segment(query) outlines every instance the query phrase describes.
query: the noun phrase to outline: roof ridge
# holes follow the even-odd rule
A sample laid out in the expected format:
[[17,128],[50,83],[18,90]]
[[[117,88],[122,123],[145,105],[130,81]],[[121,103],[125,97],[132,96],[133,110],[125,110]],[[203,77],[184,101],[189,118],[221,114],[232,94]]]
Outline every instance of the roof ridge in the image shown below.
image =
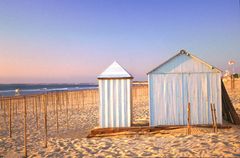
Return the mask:
[[194,59],[199,61],[200,62],[204,64],[212,69],[216,69],[217,71],[222,72],[222,70],[221,70],[216,67],[215,67],[204,61],[198,57],[194,55],[193,55],[184,49],[181,49],[178,53],[167,60],[158,66],[153,69],[147,73],[147,74],[151,73],[157,69],[161,67],[176,57],[180,55],[186,55]]

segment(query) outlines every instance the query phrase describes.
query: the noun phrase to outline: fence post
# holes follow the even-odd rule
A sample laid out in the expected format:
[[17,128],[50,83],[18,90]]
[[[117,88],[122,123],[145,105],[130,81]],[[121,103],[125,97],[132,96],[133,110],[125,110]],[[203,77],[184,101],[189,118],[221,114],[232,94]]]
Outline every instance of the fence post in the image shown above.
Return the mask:
[[9,137],[12,138],[12,119],[11,110],[12,112],[11,106],[12,102],[11,104],[11,100],[9,97],[9,105],[8,103],[9,107]]
[[51,98],[51,102],[53,106],[54,115],[56,115],[56,102],[57,96],[57,92],[53,93]]
[[31,96],[30,101],[32,105],[33,119],[35,115],[35,110],[34,105],[35,107],[34,98],[32,97]]
[[74,97],[73,99],[74,95],[74,92],[71,92],[71,114],[72,114],[74,110],[73,111],[74,107]]
[[188,132],[186,133],[191,134],[191,113],[190,109],[191,111],[190,107],[190,103],[188,103],[188,111],[187,109],[188,113],[188,124],[187,129],[188,127]]
[[42,102],[41,104],[42,100],[41,96],[40,94],[38,98],[39,112],[39,119],[41,119],[42,113],[42,107],[41,109],[42,105]]
[[16,99],[16,106],[15,111],[16,109],[15,113],[18,118],[18,111],[19,101],[18,103],[19,99]]
[[27,102],[26,104],[26,97],[24,97],[24,156],[27,157],[27,133],[26,135],[27,129],[27,123],[26,122],[27,112],[26,108],[27,110],[26,106]]
[[213,108],[213,104],[211,102],[210,105],[211,109],[212,119],[213,130],[215,133],[215,121]]
[[1,107],[1,111],[3,109],[2,105],[4,104],[2,104],[3,96],[0,95],[1,99],[0,101]]
[[63,100],[62,102],[62,96],[63,92],[60,92],[59,95],[59,99],[60,111],[62,111],[62,104]]
[[15,108],[14,103],[14,99],[11,98],[10,101],[11,99],[11,104],[12,108],[11,113],[12,111],[12,120],[14,120],[14,113],[15,109],[14,106]]
[[79,101],[79,94],[77,90],[76,92],[76,97],[78,108],[78,110],[80,110]]
[[4,104],[3,109],[4,107],[4,121],[6,124],[6,99],[4,99],[3,104]]
[[93,90],[91,90],[91,96],[92,100],[91,103],[93,106],[94,102],[94,99]]
[[45,133],[45,146],[43,147],[47,148],[47,98],[46,94],[44,94],[43,98],[44,102],[43,100],[44,108],[44,119]]
[[14,116],[17,117],[17,109],[16,111],[17,107],[17,102],[18,104],[17,100],[18,101],[17,97],[15,100],[14,98],[14,109],[13,113],[15,113]]
[[213,104],[214,117],[215,127],[215,131],[217,132],[218,131],[217,126],[217,120],[216,111],[215,104]]
[[34,97],[34,101],[35,107],[36,113],[35,111],[36,115],[36,120],[37,130],[39,128],[38,125],[38,110],[37,106],[38,108],[37,99],[38,98]]
[[94,97],[94,101],[96,105],[97,103],[97,99],[96,101],[97,95],[97,91],[95,89]]
[[84,90],[82,90],[82,105],[84,109],[84,103],[85,105],[84,100]]
[[56,119],[57,123],[56,121],[57,129],[57,134],[59,132],[59,128],[58,117],[58,113],[59,99],[59,93],[56,93],[56,105],[55,103],[56,107],[56,117],[57,121]]
[[69,95],[68,97],[69,92],[66,92],[66,106],[67,120],[67,130],[69,128],[68,119],[68,109],[69,99]]

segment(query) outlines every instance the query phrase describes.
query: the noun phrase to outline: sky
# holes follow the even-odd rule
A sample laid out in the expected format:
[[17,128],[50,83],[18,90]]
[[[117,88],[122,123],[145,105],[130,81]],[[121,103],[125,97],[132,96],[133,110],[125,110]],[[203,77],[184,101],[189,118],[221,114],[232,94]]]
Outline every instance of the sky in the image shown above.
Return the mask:
[[228,60],[236,60],[235,71],[240,73],[240,7],[239,0],[59,0],[36,0],[32,1],[26,0],[0,0],[0,83],[76,83],[97,82],[96,77],[108,67],[115,60],[126,69],[134,76],[134,80],[147,80],[146,73],[177,53],[179,50],[184,49],[211,64],[223,70],[228,69]]

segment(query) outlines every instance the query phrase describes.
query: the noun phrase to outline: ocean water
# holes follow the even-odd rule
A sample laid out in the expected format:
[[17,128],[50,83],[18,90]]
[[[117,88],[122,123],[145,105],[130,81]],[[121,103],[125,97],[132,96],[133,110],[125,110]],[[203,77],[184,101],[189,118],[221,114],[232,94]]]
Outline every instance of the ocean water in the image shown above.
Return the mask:
[[36,94],[40,94],[48,92],[59,91],[71,91],[85,89],[94,89],[98,88],[98,85],[96,84],[0,84],[0,96],[15,96],[16,94],[16,89],[20,89],[19,90],[20,95],[27,95]]

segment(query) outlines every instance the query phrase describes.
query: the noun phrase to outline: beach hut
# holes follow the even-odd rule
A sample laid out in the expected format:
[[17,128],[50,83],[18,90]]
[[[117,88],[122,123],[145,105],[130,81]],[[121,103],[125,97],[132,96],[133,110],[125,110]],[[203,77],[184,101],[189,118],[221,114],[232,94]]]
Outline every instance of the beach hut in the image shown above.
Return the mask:
[[115,127],[130,127],[131,125],[131,85],[133,77],[122,67],[116,62],[113,62],[107,69],[98,76],[99,89],[100,99],[100,128]]
[[191,124],[199,125],[200,124],[212,124],[212,116],[210,104],[214,102],[216,109],[217,123],[222,125],[222,105],[221,82],[221,71],[215,67],[207,63],[193,55],[189,53],[184,50],[182,50],[171,58],[148,73],[149,89],[150,101],[150,126],[165,125],[187,125],[187,121],[188,113],[187,111],[188,103],[190,103],[191,111]]

